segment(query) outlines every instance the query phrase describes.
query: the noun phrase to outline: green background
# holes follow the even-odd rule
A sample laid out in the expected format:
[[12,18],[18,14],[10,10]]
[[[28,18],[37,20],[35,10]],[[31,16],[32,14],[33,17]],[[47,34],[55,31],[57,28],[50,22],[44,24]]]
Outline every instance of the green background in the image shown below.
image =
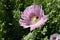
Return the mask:
[[[0,40],[49,40],[50,39],[50,35],[55,34],[53,33],[57,33],[60,34],[60,0],[37,0],[39,1],[35,0],[37,1],[31,0],[0,0]],[[41,5],[44,11],[45,15],[49,16],[48,17],[48,20],[44,26],[42,26],[42,28],[37,29],[34,31],[30,32],[29,28],[25,29],[21,26],[19,24],[19,20],[21,17],[20,16],[22,12],[23,12],[25,8],[29,6],[34,4],[34,2],[36,3],[40,3],[38,4]]]

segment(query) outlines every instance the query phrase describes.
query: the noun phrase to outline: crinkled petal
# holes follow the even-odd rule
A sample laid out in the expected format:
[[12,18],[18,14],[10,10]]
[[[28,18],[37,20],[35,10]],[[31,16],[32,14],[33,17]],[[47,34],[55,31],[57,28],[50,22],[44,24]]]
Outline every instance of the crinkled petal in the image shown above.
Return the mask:
[[46,16],[42,18],[41,17],[41,21],[40,19],[36,24],[32,25],[30,31],[35,30],[33,29],[38,28],[45,24],[46,20],[47,22],[47,17]]
[[30,20],[30,19],[29,15],[31,14],[27,14],[30,12],[24,11],[21,16],[22,19],[27,20],[25,19]]
[[29,28],[27,26],[29,25],[29,21],[23,20],[20,19],[19,22],[20,26],[23,26],[25,28]]
[[24,10],[24,11],[21,16],[21,18],[25,19],[30,20],[32,16],[41,16],[39,15],[44,13],[42,13],[42,9],[41,8],[41,13],[40,12],[40,6],[38,5],[33,5],[28,7]]
[[44,12],[42,8],[40,10],[40,17],[44,16]]
[[37,23],[27,26],[30,27],[30,31],[34,30],[36,28],[41,27],[44,23],[45,25],[46,20],[47,22],[47,17],[45,15],[44,17],[40,19]]
[[60,40],[60,35],[58,35],[57,39]]

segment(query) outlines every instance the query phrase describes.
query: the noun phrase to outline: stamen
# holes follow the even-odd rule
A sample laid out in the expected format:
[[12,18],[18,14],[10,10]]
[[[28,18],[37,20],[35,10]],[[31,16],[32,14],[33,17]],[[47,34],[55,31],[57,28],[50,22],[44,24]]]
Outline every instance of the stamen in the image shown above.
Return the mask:
[[32,24],[33,24],[37,22],[38,21],[38,17],[34,16],[33,18],[32,16],[31,23]]
[[36,19],[40,18],[38,17],[37,15]]

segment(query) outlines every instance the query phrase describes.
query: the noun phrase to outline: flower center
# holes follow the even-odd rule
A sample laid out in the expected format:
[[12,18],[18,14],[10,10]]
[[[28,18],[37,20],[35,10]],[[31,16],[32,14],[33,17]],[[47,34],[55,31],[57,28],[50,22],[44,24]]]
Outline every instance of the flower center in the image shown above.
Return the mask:
[[37,22],[38,21],[38,17],[35,16],[31,18],[31,24],[33,24]]
[[52,40],[56,40],[56,36],[55,38],[54,36]]

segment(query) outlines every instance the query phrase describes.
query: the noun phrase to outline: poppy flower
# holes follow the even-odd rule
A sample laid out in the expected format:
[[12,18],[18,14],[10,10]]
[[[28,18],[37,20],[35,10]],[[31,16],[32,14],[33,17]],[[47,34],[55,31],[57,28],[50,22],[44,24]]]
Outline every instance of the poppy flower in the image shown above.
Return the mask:
[[50,36],[50,40],[60,40],[60,35],[58,34],[54,34]]
[[35,29],[40,27],[45,24],[45,21],[46,23],[48,19],[46,15],[44,15],[44,11],[43,11],[42,7],[41,7],[38,5],[32,5],[28,7],[27,7],[23,12],[21,15],[21,19],[19,21],[20,26],[23,26],[23,28],[27,28],[30,27],[30,31],[34,30]]

